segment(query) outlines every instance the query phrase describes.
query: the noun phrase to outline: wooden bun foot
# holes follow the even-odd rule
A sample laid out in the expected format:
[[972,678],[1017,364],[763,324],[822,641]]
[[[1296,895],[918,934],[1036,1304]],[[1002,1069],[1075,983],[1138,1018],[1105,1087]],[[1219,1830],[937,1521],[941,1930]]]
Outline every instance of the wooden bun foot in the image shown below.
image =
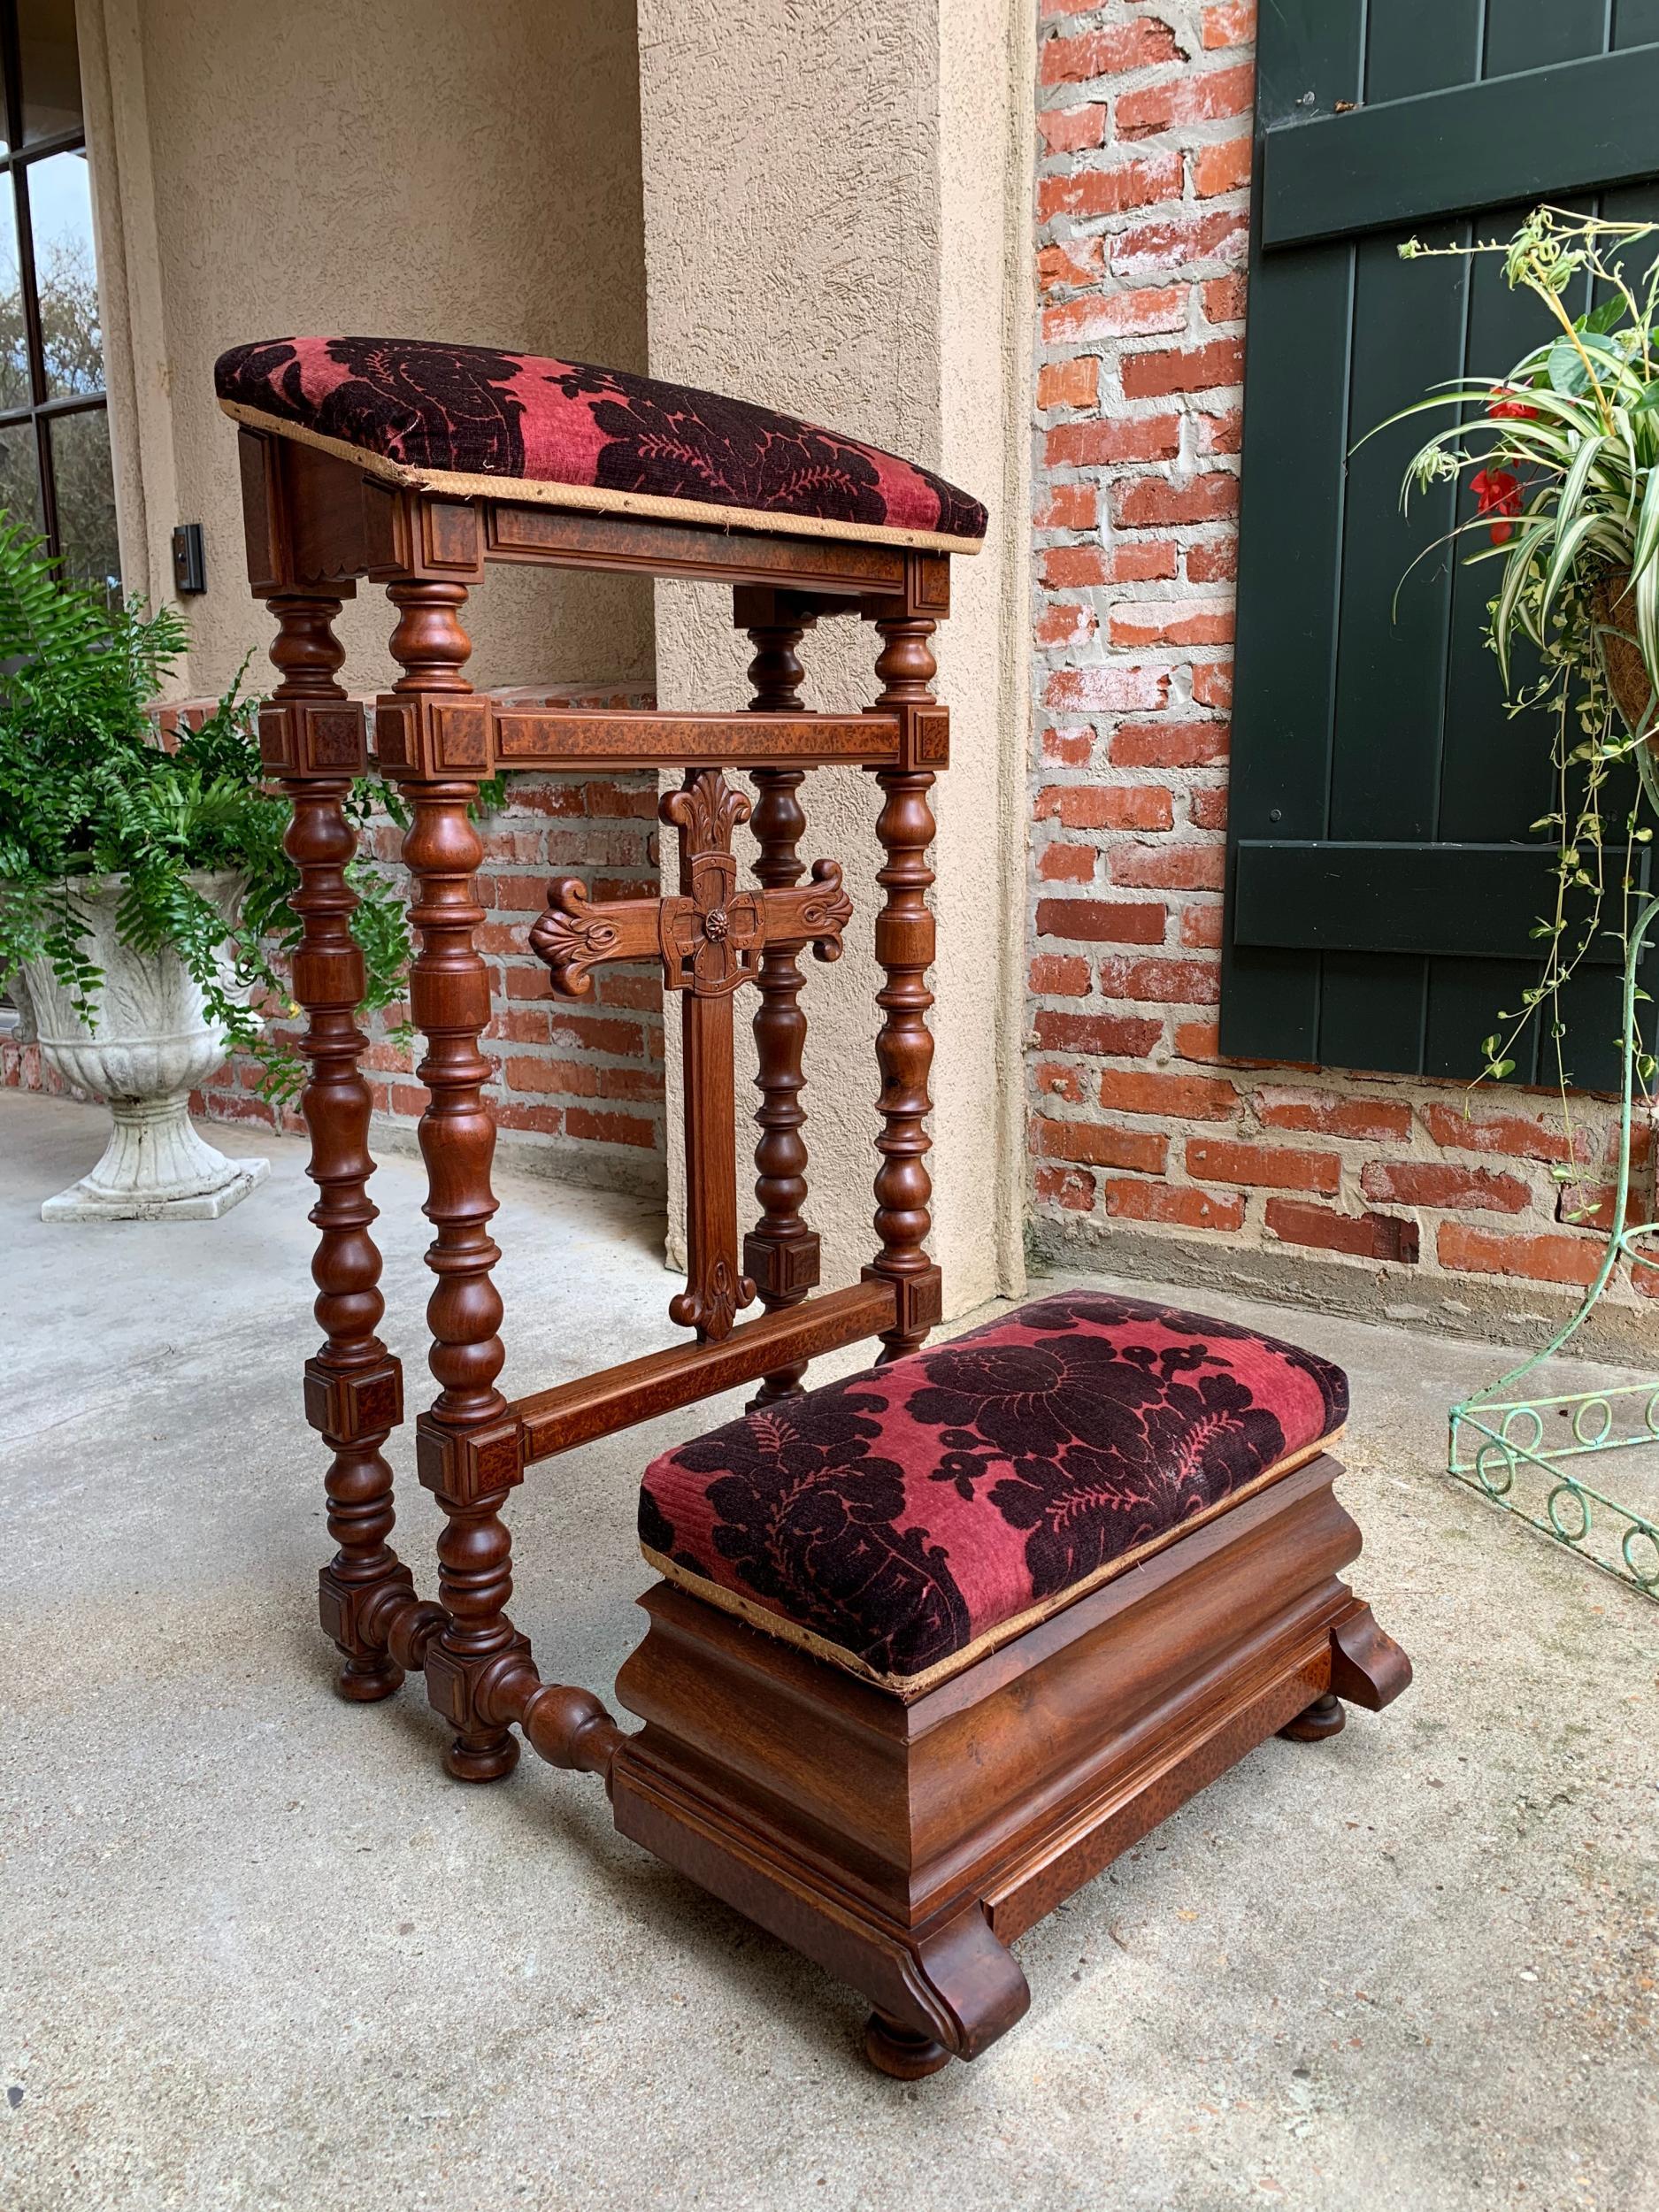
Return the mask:
[[404,1679],[403,1670],[384,1655],[378,1660],[367,1662],[349,1661],[334,1679],[335,1694],[349,1702],[377,1702],[395,1694]]
[[444,1767],[453,1778],[469,1783],[485,1783],[510,1775],[518,1762],[520,1747],[518,1737],[509,1731],[484,1740],[457,1737],[444,1755]]
[[925,2034],[884,2019],[879,2013],[872,2013],[864,2029],[865,2055],[875,2068],[892,2078],[902,2080],[920,2079],[935,2073],[949,2064],[952,2055],[943,2046]]
[[1300,1741],[1323,1740],[1340,1732],[1346,1724],[1346,1710],[1335,1694],[1326,1692],[1278,1732],[1283,1739]]

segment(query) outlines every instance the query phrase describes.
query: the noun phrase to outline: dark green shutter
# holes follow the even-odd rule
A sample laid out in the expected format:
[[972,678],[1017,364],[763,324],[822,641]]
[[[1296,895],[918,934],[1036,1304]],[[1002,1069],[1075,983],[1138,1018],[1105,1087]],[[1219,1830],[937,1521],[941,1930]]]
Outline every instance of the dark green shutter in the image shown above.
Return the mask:
[[[1539,973],[1528,932],[1554,902],[1554,849],[1529,829],[1553,804],[1548,725],[1507,714],[1481,626],[1497,566],[1468,569],[1440,550],[1406,570],[1455,520],[1452,488],[1438,487],[1400,518],[1402,465],[1440,419],[1417,419],[1350,453],[1363,434],[1441,379],[1502,370],[1545,332],[1545,310],[1529,295],[1508,290],[1499,260],[1401,262],[1398,242],[1503,238],[1540,199],[1636,220],[1659,212],[1659,0],[1277,0],[1262,9],[1242,472],[1239,604],[1221,1043],[1230,1055],[1439,1076],[1477,1073],[1481,1041]],[[1617,942],[1604,938],[1569,995],[1569,1061],[1576,1081],[1600,1088],[1617,1079]],[[1552,1080],[1553,1066],[1532,1048],[1517,1079]]]

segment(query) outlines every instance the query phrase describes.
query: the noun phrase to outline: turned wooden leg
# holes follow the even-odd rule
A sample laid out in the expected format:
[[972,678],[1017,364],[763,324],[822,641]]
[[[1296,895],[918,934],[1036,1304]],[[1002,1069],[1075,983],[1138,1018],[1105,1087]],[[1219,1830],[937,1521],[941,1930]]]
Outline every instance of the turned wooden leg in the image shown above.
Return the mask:
[[[294,807],[283,847],[300,876],[290,902],[303,931],[292,964],[292,994],[308,1017],[300,1048],[310,1069],[301,1103],[311,1142],[308,1172],[320,1194],[310,1217],[319,1233],[311,1265],[324,1345],[305,1368],[305,1411],[333,1454],[326,1483],[329,1532],[338,1549],[319,1578],[321,1620],[344,1661],[335,1686],[349,1701],[376,1701],[397,1689],[404,1672],[387,1650],[391,1615],[413,1601],[412,1578],[388,1544],[394,1524],[393,1479],[381,1448],[402,1417],[402,1369],[375,1333],[383,1312],[380,1255],[369,1231],[378,1213],[366,1191],[374,1164],[367,1146],[372,1097],[358,1064],[366,1041],[355,1022],[364,987],[364,960],[349,928],[357,901],[345,878],[357,840],[345,810],[352,767],[367,764],[361,715],[334,679],[344,655],[331,628],[341,598],[291,593],[269,602],[280,626],[270,656],[282,676],[264,714],[262,732],[269,751],[290,771],[281,778]],[[333,772],[299,772],[319,753],[348,765]]]
[[478,1716],[478,1676],[521,1642],[505,1613],[513,1591],[513,1544],[499,1513],[521,1471],[516,1430],[495,1380],[502,1366],[502,1302],[490,1274],[500,1255],[488,1230],[496,1205],[488,1174],[495,1148],[495,1122],[481,1093],[490,1072],[477,1040],[488,1019],[488,972],[473,949],[473,930],[485,918],[470,889],[483,849],[465,812],[474,796],[472,783],[414,783],[407,787],[414,812],[402,851],[417,892],[411,916],[421,946],[409,977],[409,1003],[427,1044],[418,1074],[432,1097],[420,1120],[420,1153],[426,1164],[426,1217],[435,1231],[426,1261],[439,1281],[426,1309],[438,1397],[415,1429],[419,1476],[444,1509],[444,1532],[438,1541],[438,1599],[449,1618],[426,1655],[426,1695],[457,1729],[443,1763],[458,1781],[495,1781],[518,1766],[518,1738]]
[[[349,1701],[376,1701],[399,1687],[403,1671],[388,1654],[382,1616],[387,1597],[413,1599],[412,1577],[389,1547],[395,1516],[392,1473],[382,1448],[403,1413],[401,1367],[374,1333],[383,1311],[380,1256],[369,1230],[378,1213],[365,1189],[374,1164],[366,1145],[372,1099],[357,1064],[365,1041],[352,1018],[362,987],[362,955],[328,939],[344,935],[354,898],[344,885],[343,868],[356,844],[343,810],[344,786],[298,791],[285,848],[302,872],[294,903],[306,927],[293,964],[294,995],[311,1015],[303,1047],[312,1071],[301,1102],[312,1143],[309,1171],[320,1194],[311,1217],[319,1233],[311,1271],[319,1290],[314,1309],[326,1341],[306,1368],[306,1411],[334,1454],[326,1482],[329,1533],[339,1548],[319,1578],[321,1617],[345,1660],[335,1686]],[[339,1000],[317,996],[332,972]]]
[[864,1272],[891,1280],[898,1298],[895,1326],[881,1333],[884,1362],[918,1349],[941,1312],[940,1277],[925,1248],[931,1225],[931,1179],[926,1160],[932,1145],[925,1123],[931,1103],[927,1084],[933,1048],[926,1016],[933,1001],[926,979],[933,954],[933,920],[926,898],[933,876],[926,856],[935,828],[927,796],[934,780],[930,771],[879,771],[885,801],[876,828],[887,858],[877,878],[887,897],[875,926],[876,956],[887,977],[877,1000],[885,1015],[875,1045],[882,1083],[878,1105],[885,1127],[876,1144],[883,1161],[874,1181],[879,1256]]
[[411,973],[411,1010],[428,1043],[417,1074],[431,1093],[419,1131],[430,1189],[425,1210],[436,1233],[426,1256],[437,1279],[427,1309],[430,1368],[441,1388],[432,1409],[418,1424],[418,1464],[447,1517],[438,1548],[440,1600],[449,1617],[426,1656],[427,1691],[435,1708],[457,1724],[445,1764],[458,1779],[488,1781],[510,1772],[519,1756],[518,1741],[507,1727],[483,1723],[475,1711],[480,1674],[521,1643],[505,1611],[511,1594],[511,1538],[499,1513],[521,1474],[518,1433],[495,1381],[504,1356],[498,1332],[503,1308],[490,1275],[500,1253],[488,1230],[496,1207],[490,1179],[495,1125],[481,1089],[492,1071],[477,1042],[489,1013],[488,972],[472,941],[483,911],[473,903],[472,883],[482,850],[467,810],[474,791],[471,784],[411,784],[413,817],[403,850],[416,888],[411,917],[422,946]]
[[[799,1304],[819,1279],[819,1240],[805,1223],[807,1148],[801,1133],[806,1119],[801,1102],[807,1020],[798,1002],[804,982],[797,963],[802,943],[767,941],[759,959],[759,1004],[753,1019],[761,1102],[756,1116],[761,1133],[754,1154],[759,1221],[744,1242],[744,1273],[754,1280],[768,1312]],[[797,796],[805,774],[800,770],[755,770],[757,797],[751,825],[760,847],[754,872],[767,889],[789,889],[806,873],[797,849],[806,821]],[[803,1360],[765,1376],[749,1407],[801,1394],[807,1363]],[[764,651],[750,666],[757,681],[765,672]],[[756,706],[772,704],[771,694],[763,687]],[[753,630],[757,643],[765,634]]]
[[[488,1229],[497,1204],[490,1184],[495,1129],[482,1088],[492,1071],[478,1043],[490,1014],[488,970],[473,942],[483,917],[472,887],[483,848],[468,814],[477,781],[404,775],[403,784],[412,814],[403,852],[413,882],[411,918],[419,946],[410,976],[411,1013],[427,1044],[417,1074],[431,1095],[418,1132],[429,1185],[425,1210],[436,1233],[426,1257],[437,1279],[428,1306],[430,1370],[441,1387],[432,1409],[417,1423],[418,1471],[443,1509],[447,1524],[437,1548],[445,1625],[425,1651],[428,1699],[457,1728],[445,1763],[457,1778],[484,1782],[509,1773],[518,1760],[518,1738],[488,1711],[491,1682],[528,1648],[505,1613],[511,1593],[511,1539],[499,1512],[522,1473],[518,1431],[495,1382],[504,1358],[498,1331],[503,1307],[490,1276],[499,1253]],[[401,618],[390,648],[405,672],[390,695],[425,720],[470,688],[460,672],[470,648],[457,615],[467,591],[457,582],[413,579],[388,586]]]
[[874,626],[884,641],[875,666],[882,685],[875,705],[895,715],[901,725],[901,758],[910,764],[875,774],[885,800],[875,827],[886,859],[876,878],[886,896],[875,925],[875,955],[886,979],[876,997],[884,1017],[875,1044],[881,1081],[878,1109],[885,1126],[876,1143],[882,1160],[875,1179],[877,1257],[863,1272],[892,1282],[896,1305],[895,1325],[881,1333],[883,1363],[918,1349],[942,1313],[941,1276],[925,1248],[931,1225],[930,1139],[925,1124],[932,1103],[927,1085],[934,1050],[926,1017],[934,1001],[927,982],[935,949],[934,921],[926,896],[934,877],[927,857],[936,827],[928,798],[935,779],[932,769],[916,765],[918,730],[943,717],[930,687],[936,666],[930,642],[936,623],[918,611],[878,614]]
[[[759,1220],[744,1244],[744,1273],[754,1280],[768,1312],[799,1303],[819,1280],[819,1240],[803,1220],[808,1151],[801,1133],[807,1118],[802,1106],[806,1018],[798,1002],[804,982],[797,962],[803,943],[768,941],[759,959],[759,1004],[753,1019],[761,1103],[755,1117],[761,1133],[754,1154]],[[753,688],[751,710],[773,713],[799,710],[804,672],[797,649],[815,618],[777,594],[738,591],[735,607],[757,650],[747,672]],[[760,768],[752,772],[757,795],[750,826],[759,848],[754,872],[767,889],[788,890],[806,873],[797,849],[806,824],[798,795],[805,776],[802,770]],[[764,1378],[749,1409],[801,1394],[808,1363],[797,1361]]]

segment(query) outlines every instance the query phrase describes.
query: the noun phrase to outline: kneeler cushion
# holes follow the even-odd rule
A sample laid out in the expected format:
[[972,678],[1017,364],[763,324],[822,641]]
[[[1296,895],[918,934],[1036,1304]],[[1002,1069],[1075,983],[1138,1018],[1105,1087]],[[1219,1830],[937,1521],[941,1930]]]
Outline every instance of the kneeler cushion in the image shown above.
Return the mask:
[[1088,1291],[1045,1297],[953,1340],[751,1413],[657,1459],[643,1476],[639,1526],[645,1555],[668,1580],[904,1698],[917,1695],[1076,1599],[1182,1531],[1302,1463],[1339,1432],[1348,1409],[1345,1374],[1317,1356],[1240,1326],[1154,1303]]
[[987,511],[976,499],[905,459],[790,416],[707,391],[577,363],[492,349],[399,339],[339,336],[281,338],[238,346],[219,357],[214,374],[219,403],[236,418],[347,454],[376,457],[394,480],[427,481],[472,497],[498,488],[551,503],[650,514],[728,526],[739,520],[801,534],[975,550],[987,532]]

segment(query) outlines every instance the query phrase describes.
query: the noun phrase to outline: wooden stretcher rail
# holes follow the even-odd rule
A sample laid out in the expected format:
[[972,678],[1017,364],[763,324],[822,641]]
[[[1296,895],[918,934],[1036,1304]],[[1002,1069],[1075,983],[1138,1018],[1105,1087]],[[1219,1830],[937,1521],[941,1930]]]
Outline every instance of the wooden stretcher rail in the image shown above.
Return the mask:
[[526,1466],[880,1332],[895,1321],[895,1300],[892,1284],[868,1278],[857,1285],[741,1325],[720,1343],[680,1345],[518,1400],[508,1409],[521,1424]]
[[899,548],[843,541],[770,534],[743,528],[715,529],[498,501],[481,503],[484,556],[490,561],[554,562],[562,566],[691,577],[823,592],[855,602],[863,595],[902,593],[908,556]]
[[646,712],[585,713],[570,710],[512,708],[494,713],[494,757],[503,769],[556,768],[572,764],[613,768],[741,764],[809,768],[818,764],[893,765],[899,757],[898,718],[874,712],[837,717],[808,713],[703,715]]

